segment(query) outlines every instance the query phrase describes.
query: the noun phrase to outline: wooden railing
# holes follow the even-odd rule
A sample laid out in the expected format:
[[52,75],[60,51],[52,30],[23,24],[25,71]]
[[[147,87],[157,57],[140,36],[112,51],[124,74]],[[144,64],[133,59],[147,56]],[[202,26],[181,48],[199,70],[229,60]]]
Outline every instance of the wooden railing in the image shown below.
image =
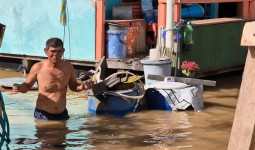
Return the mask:
[[[214,3],[229,2],[242,2],[255,1],[253,0],[175,0],[175,3],[182,3],[180,4],[189,3]],[[166,0],[158,0],[159,3],[165,3],[168,1]]]
[[[175,0],[175,3],[174,10],[175,8],[174,17],[175,22],[178,22],[181,18],[181,4],[194,3],[216,3],[235,2],[240,3],[238,4],[242,6],[240,8],[239,6],[238,14],[240,14],[241,18],[255,20],[255,0]],[[158,0],[159,4],[158,9],[158,27],[167,25],[166,24],[166,6],[167,0]]]

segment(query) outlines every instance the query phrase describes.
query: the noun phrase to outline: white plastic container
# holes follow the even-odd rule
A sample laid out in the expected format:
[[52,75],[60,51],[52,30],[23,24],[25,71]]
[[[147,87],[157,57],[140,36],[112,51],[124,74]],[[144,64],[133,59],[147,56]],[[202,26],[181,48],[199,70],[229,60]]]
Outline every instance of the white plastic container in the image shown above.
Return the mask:
[[172,60],[168,59],[144,59],[140,61],[143,65],[144,71],[145,83],[150,83],[155,82],[155,80],[151,80],[147,79],[147,78],[149,74],[156,75],[171,76],[171,70]]
[[151,50],[150,48],[149,55],[149,59],[158,59],[160,57],[160,53],[159,50],[155,49],[157,48],[152,48]]

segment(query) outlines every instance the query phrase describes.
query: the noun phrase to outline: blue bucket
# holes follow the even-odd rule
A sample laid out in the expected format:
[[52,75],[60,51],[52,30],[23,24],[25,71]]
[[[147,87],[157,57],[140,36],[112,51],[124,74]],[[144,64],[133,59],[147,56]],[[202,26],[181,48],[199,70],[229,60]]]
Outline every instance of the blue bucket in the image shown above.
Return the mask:
[[143,11],[142,14],[143,14],[143,18],[145,19],[147,24],[150,23],[152,23],[154,20],[154,11],[152,10],[146,10],[148,11]]
[[[91,115],[98,114],[106,114],[117,115],[122,116],[128,113],[140,111],[141,110],[141,106],[140,103],[133,99],[125,98],[104,94],[103,94],[97,99],[92,93],[88,93],[88,108],[89,112]],[[139,89],[137,85],[134,85],[136,86],[132,88],[127,90],[119,90],[120,93],[129,96],[138,96],[139,94]],[[137,105],[137,108],[135,108],[136,106]]]
[[126,36],[128,32],[127,30],[108,30],[107,33],[108,37],[107,50],[107,58],[125,58],[126,56],[126,51],[127,43]]

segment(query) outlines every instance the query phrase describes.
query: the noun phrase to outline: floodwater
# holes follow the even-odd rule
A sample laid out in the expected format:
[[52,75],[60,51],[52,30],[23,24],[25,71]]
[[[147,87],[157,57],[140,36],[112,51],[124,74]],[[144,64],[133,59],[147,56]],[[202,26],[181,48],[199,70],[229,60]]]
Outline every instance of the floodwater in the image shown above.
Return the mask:
[[[205,108],[203,112],[195,112],[191,110],[177,112],[165,111],[144,111],[137,113],[132,113],[125,116],[113,116],[101,115],[93,116],[88,114],[88,106],[85,91],[80,93],[68,92],[67,99],[68,99],[67,108],[70,115],[70,119],[66,121],[38,121],[33,118],[33,113],[35,105],[35,101],[37,96],[37,91],[30,91],[25,94],[12,94],[11,90],[1,89],[5,102],[6,111],[9,119],[10,127],[10,134],[11,142],[8,147],[11,149],[53,149],[82,150],[87,149],[100,150],[104,149],[115,150],[190,150],[226,150],[228,145],[238,94],[241,81],[241,73],[237,72],[232,74],[226,74],[209,78],[208,79],[217,81],[217,87],[205,87],[204,92],[204,102]],[[13,77],[22,77],[23,73],[19,72],[15,72],[15,69],[3,69],[3,66],[0,70],[0,78]],[[5,149],[5,145],[1,148]]]

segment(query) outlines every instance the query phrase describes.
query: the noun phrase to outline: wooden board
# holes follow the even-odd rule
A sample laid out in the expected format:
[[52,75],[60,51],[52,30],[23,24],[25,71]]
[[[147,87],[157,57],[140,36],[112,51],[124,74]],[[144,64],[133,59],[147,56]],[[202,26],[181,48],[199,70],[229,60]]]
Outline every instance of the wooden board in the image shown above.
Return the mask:
[[123,59],[111,58],[107,58],[106,60],[108,68],[111,69],[121,69],[130,70],[143,71],[143,67],[141,63],[139,58],[127,58]]
[[100,61],[98,65],[97,66],[95,73],[96,74],[100,73],[99,74],[99,78],[100,80],[104,80],[105,79],[107,75],[106,74],[106,68],[108,68],[107,65],[105,56],[103,56]]
[[255,46],[255,22],[249,22],[245,23],[245,24],[242,35],[241,44],[243,46]]
[[236,110],[230,138],[228,148],[228,150],[253,150],[254,148],[254,144],[255,140],[254,136],[255,114],[255,80],[253,79],[255,75],[255,47],[249,47],[248,53],[247,55],[245,67],[242,79]]
[[155,75],[153,75],[149,74],[147,78],[147,79],[154,80],[164,81],[165,77],[168,77],[174,79],[174,81],[179,82],[185,83],[188,84],[194,84],[201,85],[210,86],[214,86],[216,85],[216,81],[208,80],[195,79],[191,78],[176,77],[172,76]]

